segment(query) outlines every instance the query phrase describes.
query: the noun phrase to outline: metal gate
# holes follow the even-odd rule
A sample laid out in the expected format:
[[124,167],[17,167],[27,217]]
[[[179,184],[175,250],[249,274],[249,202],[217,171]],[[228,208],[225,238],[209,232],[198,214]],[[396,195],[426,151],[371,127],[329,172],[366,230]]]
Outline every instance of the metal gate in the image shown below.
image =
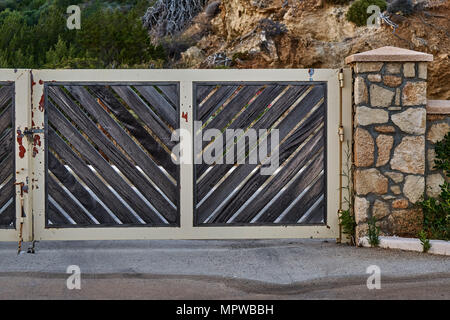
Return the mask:
[[344,69],[344,88],[339,87],[338,70],[301,70],[1,70],[0,100],[0,240],[19,240],[170,239],[293,238],[305,237],[328,238],[338,237],[339,141],[338,130],[341,122],[347,132],[346,139],[350,140],[351,120],[351,72]]

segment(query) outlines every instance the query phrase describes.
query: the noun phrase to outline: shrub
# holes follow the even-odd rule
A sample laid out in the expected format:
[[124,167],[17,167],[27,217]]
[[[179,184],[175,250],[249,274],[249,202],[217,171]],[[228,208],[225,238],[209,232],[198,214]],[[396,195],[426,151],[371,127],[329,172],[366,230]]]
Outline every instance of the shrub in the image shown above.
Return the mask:
[[376,219],[373,217],[371,217],[368,221],[368,239],[369,243],[372,247],[376,247],[379,245],[380,241],[379,236],[380,232],[380,228],[377,226],[376,225]]
[[356,0],[351,6],[348,11],[346,16],[347,20],[354,23],[358,26],[366,25],[368,19],[371,14],[367,13],[367,8],[371,5],[375,5],[379,7],[381,12],[385,11],[387,7],[387,4],[385,0]]

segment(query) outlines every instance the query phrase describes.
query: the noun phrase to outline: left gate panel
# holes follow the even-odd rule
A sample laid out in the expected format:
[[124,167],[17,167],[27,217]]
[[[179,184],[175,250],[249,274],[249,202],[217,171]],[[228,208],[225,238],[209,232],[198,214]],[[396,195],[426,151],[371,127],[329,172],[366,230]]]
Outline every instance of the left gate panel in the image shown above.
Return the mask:
[[15,174],[14,165],[15,161],[14,142],[15,131],[14,128],[14,82],[0,82],[0,229],[15,229],[16,222],[15,199],[15,190],[14,186],[15,180]]
[[33,236],[31,206],[31,192],[29,192],[29,173],[31,161],[29,157],[30,153],[31,143],[26,134],[32,126],[31,113],[31,70],[23,69],[0,69],[0,76],[0,241],[16,241],[21,240],[30,241]]
[[75,83],[47,83],[44,87],[46,123],[45,127],[46,135],[46,228],[125,227],[129,226],[166,227],[179,225],[178,186],[178,167],[173,160],[172,150],[177,142],[171,140],[172,132],[178,128],[178,85],[174,83],[128,83],[124,82],[108,83]]

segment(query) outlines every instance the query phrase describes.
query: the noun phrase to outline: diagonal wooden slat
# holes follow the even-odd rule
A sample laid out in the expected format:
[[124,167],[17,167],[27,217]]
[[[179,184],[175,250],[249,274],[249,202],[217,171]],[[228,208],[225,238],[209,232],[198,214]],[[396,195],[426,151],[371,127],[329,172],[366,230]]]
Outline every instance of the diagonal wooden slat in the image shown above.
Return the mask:
[[14,174],[14,158],[12,154],[13,153],[9,153],[5,159],[0,163],[0,185],[10,176]]
[[170,103],[171,103],[175,110],[178,108],[179,102],[179,94],[177,85],[171,85],[158,85],[157,88],[162,91],[164,95],[168,98]]
[[[70,141],[97,170],[103,178],[119,192],[119,193],[147,223],[152,223],[162,222],[155,212],[149,207],[144,202],[131,188],[113,168],[104,159],[84,137],[68,121],[51,103],[48,103],[49,115],[49,121],[66,137],[70,137]],[[53,87],[50,91],[50,97],[56,101],[64,105],[63,109],[92,140],[121,171],[129,179],[130,179],[143,195],[149,198],[148,194],[152,192],[156,196],[152,199],[149,199],[156,208],[162,207],[160,213],[170,218],[174,217],[174,211],[168,206],[166,200],[162,203],[160,194],[156,195],[156,191],[137,169],[134,165],[130,163],[112,143],[109,139],[100,139],[102,134],[93,123],[79,112],[78,113],[70,107],[70,103],[66,104],[54,94],[53,95]]]
[[262,89],[262,86],[246,86],[236,94],[223,110],[213,119],[207,124],[203,130],[207,130],[211,128],[222,130],[232,119],[235,114],[236,114],[248,104],[251,99],[255,96],[258,91]]
[[2,137],[0,137],[0,161],[13,151],[13,131],[12,129],[9,129],[5,130]]
[[11,104],[10,104],[6,106],[3,111],[0,115],[0,137],[1,137],[3,132],[9,127],[12,125],[12,108]]
[[172,203],[177,204],[178,200],[177,188],[169,178],[165,175],[154,161],[148,157],[145,153],[122,128],[117,122],[113,120],[109,114],[104,109],[100,107],[96,100],[90,95],[88,91],[81,86],[65,86],[69,91],[82,105],[114,139],[119,146],[127,152],[130,156],[146,173],[154,182],[157,182],[158,186],[170,200]]
[[170,156],[162,147],[139,123],[116,98],[110,90],[103,86],[89,86],[89,88],[108,108],[121,123],[151,155],[157,164],[161,165],[172,177],[177,177],[177,168]]
[[14,87],[13,85],[5,85],[0,88],[0,113],[7,103],[13,99]]
[[[324,146],[324,140],[320,135],[316,135],[303,146],[300,153],[287,163],[282,163],[283,167],[271,181],[258,193],[256,198],[241,211],[241,213],[234,218],[234,222],[249,222],[269,203],[286,184],[290,182],[299,171],[307,164],[310,159],[311,154],[315,154],[318,150]],[[242,191],[227,207],[229,213],[222,216],[218,221],[227,222],[230,217],[254,194],[259,191],[257,188],[252,187],[257,184],[249,182],[246,192]],[[264,175],[263,177],[258,173],[254,178],[254,180],[262,180],[258,185],[262,185],[262,181],[266,180]],[[310,164],[306,170],[310,170],[311,166]],[[298,143],[297,146],[301,144],[302,143]]]
[[[266,112],[253,127],[255,130],[271,128],[277,119],[278,118],[272,114],[279,115],[284,114],[288,108],[304,94],[308,87],[306,86],[297,86],[289,89],[270,109],[270,112]],[[212,187],[214,187],[224,174],[230,170],[234,166],[231,164],[225,164],[221,165],[212,166],[212,168],[198,184],[197,194],[200,200]],[[248,143],[246,143],[246,148],[248,148]]]
[[134,86],[144,98],[146,100],[157,110],[157,114],[166,122],[173,128],[178,128],[178,117],[177,110],[173,108],[155,88],[151,86],[143,86],[137,85],[139,86]]
[[170,151],[175,146],[175,142],[171,140],[171,136],[172,132],[163,122],[142,100],[130,87],[126,86],[111,86],[114,91],[124,100],[127,105],[135,111],[138,116]]
[[56,207],[52,202],[48,201],[47,216],[48,220],[52,222],[53,226],[63,226],[70,225],[71,223]]
[[[323,153],[321,152],[307,167],[304,171],[301,172],[275,201],[271,203],[267,210],[258,218],[257,222],[274,222],[287,207],[303,192],[310,182],[314,180],[323,169]],[[235,222],[249,222],[254,217],[256,210],[251,213],[245,213],[236,218]],[[283,223],[296,223],[298,219],[288,219],[284,218]],[[267,204],[272,198],[273,194],[265,193]],[[290,177],[293,179],[298,171]],[[285,185],[289,180],[284,182]]]
[[10,199],[14,197],[15,192],[14,185],[14,179],[13,177],[7,181],[0,190],[0,208],[4,206]]
[[196,104],[197,106],[201,104],[206,97],[218,86],[214,85],[198,85],[194,84],[196,95]]
[[0,215],[0,228],[7,228],[15,224],[15,209],[14,200]]
[[[244,129],[248,128],[267,107],[285,88],[287,86],[281,85],[276,85],[272,86],[269,86],[247,107],[245,111],[241,113],[239,117],[227,128],[229,129]],[[214,141],[207,147],[204,149],[211,148],[222,147],[225,151],[225,146],[233,144],[234,141],[225,139],[224,135],[222,135],[223,138],[221,142],[220,139]],[[197,171],[199,177],[208,169],[209,165],[205,163],[203,163],[197,166]],[[207,141],[203,144],[206,145]]]
[[132,224],[139,223],[139,220],[133,215],[129,211],[124,205],[111,191],[91,170],[84,161],[79,158],[73,151],[55,132],[52,128],[49,128],[48,138],[49,136],[49,148],[53,149],[57,154],[67,162],[77,175],[97,196],[100,200],[113,208],[111,210],[120,221],[125,224]]
[[223,86],[219,87],[217,91],[210,97],[206,101],[198,110],[197,119],[204,122],[224,103],[232,96],[239,87],[238,85],[231,85],[229,86]]
[[53,173],[60,183],[64,185],[69,191],[83,206],[99,223],[109,223],[113,224],[115,221],[102,205],[97,202],[92,196],[76,179],[56,158],[51,152],[48,155],[48,166],[49,170]]
[[[280,223],[290,223],[298,221],[301,217],[306,219],[301,223],[319,223],[325,219],[325,213],[323,209],[323,204],[314,209],[312,207],[319,199],[325,195],[325,179],[323,175],[313,184],[305,195],[298,201],[291,208],[287,214],[280,220]],[[307,218],[303,216],[309,211]]]
[[83,211],[76,203],[61,187],[54,179],[54,178],[47,174],[47,183],[48,191],[51,196],[66,213],[78,224],[95,224]]

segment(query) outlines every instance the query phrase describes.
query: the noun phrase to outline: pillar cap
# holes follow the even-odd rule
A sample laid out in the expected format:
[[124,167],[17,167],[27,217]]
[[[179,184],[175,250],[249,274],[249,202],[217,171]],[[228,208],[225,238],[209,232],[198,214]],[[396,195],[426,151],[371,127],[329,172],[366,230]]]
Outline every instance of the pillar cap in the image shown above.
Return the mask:
[[354,54],[349,56],[345,58],[345,63],[348,64],[356,62],[428,62],[433,61],[433,55],[425,53],[401,48],[389,46],[379,48],[361,53]]

